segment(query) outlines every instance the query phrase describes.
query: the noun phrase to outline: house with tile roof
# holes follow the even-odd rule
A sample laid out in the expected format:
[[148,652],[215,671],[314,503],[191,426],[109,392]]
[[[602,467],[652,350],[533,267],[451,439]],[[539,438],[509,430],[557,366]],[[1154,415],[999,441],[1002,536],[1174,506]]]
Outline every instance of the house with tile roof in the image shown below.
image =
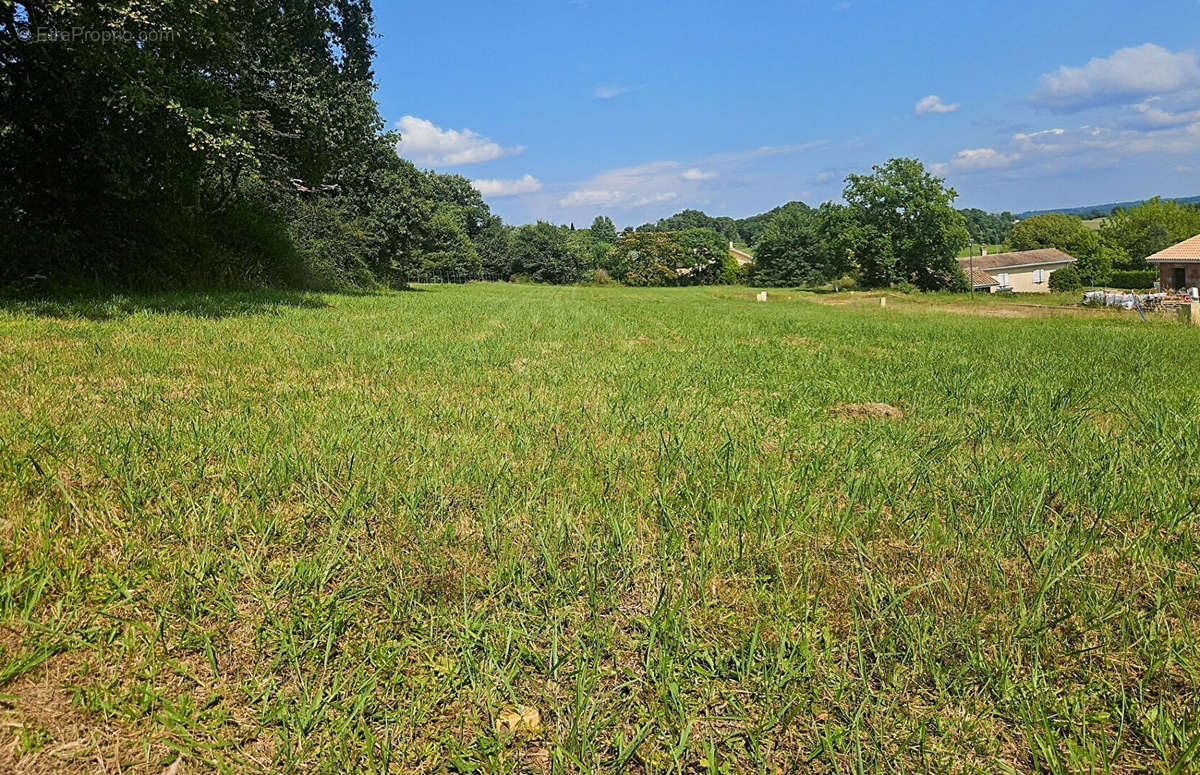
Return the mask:
[[1159,279],[1162,287],[1180,290],[1200,286],[1200,235],[1196,235],[1150,256],[1146,260],[1158,269]]
[[960,266],[967,275],[974,290],[988,292],[1009,291],[1031,293],[1049,293],[1049,278],[1052,273],[1076,262],[1075,258],[1055,248],[1043,248],[1032,250],[1002,253],[958,259]]
[[741,250],[734,247],[734,243],[730,240],[729,245],[729,253],[737,262],[739,266],[745,266],[753,262],[753,256]]

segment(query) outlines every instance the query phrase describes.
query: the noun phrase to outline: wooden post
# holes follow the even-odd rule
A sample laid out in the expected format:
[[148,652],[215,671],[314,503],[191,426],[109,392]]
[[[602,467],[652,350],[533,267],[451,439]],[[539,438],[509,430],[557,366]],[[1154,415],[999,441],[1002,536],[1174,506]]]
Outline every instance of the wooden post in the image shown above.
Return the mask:
[[886,307],[887,300],[886,297],[880,297],[880,304],[881,308]]
[[1178,309],[1179,321],[1185,325],[1193,326],[1200,325],[1200,303],[1196,302],[1182,305]]

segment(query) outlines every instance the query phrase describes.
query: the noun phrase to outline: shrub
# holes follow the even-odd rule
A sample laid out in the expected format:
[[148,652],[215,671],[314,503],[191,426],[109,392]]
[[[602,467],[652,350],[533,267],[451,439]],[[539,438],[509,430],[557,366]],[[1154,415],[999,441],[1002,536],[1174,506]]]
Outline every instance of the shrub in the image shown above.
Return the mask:
[[[1107,285],[1115,288],[1128,289],[1144,289],[1152,287],[1157,279],[1157,271],[1152,270],[1116,270],[1109,273]],[[1055,275],[1051,275],[1052,280]]]
[[1082,281],[1078,270],[1074,265],[1070,265],[1051,273],[1048,283],[1050,290],[1055,291],[1073,291],[1082,288]]

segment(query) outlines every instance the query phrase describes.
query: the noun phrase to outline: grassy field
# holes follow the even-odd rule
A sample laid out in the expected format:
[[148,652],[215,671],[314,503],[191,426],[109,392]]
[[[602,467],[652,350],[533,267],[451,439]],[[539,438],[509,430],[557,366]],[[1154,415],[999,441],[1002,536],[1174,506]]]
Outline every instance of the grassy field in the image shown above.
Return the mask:
[[1200,745],[1200,525],[1200,384],[1195,373],[1200,331],[1116,312],[1059,310],[985,298],[872,296],[772,293],[764,305],[747,289],[639,289],[473,285],[371,295],[233,295],[0,304],[0,772],[289,772],[1196,772]]
[[972,246],[965,247],[959,251],[958,257],[963,258],[968,258],[972,252],[978,258],[981,254],[981,248],[986,248],[988,254],[996,254],[1005,252],[1009,249],[1008,246],[1002,243],[995,243],[983,245],[976,244]]

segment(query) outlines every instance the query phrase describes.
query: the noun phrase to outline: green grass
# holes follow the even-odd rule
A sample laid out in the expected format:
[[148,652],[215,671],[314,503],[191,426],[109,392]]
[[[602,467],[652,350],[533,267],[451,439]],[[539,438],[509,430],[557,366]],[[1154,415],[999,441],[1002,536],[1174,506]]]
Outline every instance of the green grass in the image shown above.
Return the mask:
[[[475,285],[375,295],[190,296],[3,305],[0,322],[0,771],[162,772],[180,757],[184,772],[276,772],[1193,772],[1200,741],[1200,620],[1197,507],[1200,497],[1200,387],[1194,367],[1200,331],[1115,313],[1032,312],[991,299],[875,296],[774,292],[757,304],[750,289],[637,289]],[[497,715],[523,705],[539,709],[541,728],[498,736]],[[902,409],[902,418],[846,417],[830,407],[880,401]]]
[[998,244],[988,244],[984,245],[976,244],[972,246],[965,247],[960,250],[958,256],[960,258],[968,258],[972,251],[977,258],[981,255],[981,247],[987,249],[988,254],[996,254],[1006,252],[1011,249],[1006,245],[1002,243]]

